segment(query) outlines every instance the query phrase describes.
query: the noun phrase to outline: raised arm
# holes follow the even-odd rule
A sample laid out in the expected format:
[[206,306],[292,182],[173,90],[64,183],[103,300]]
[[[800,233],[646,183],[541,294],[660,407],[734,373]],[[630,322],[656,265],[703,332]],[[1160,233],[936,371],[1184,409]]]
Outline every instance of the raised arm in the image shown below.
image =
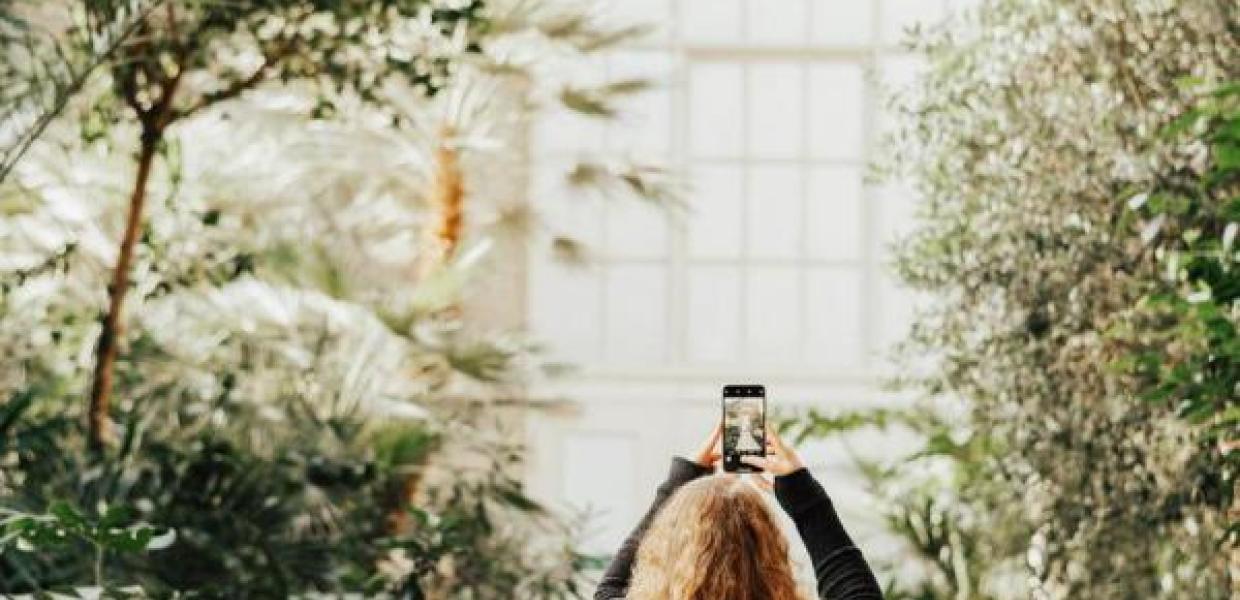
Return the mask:
[[606,570],[594,596],[595,600],[605,600],[622,599],[627,593],[638,548],[647,529],[662,506],[681,486],[695,479],[712,473],[719,456],[716,447],[720,434],[720,428],[716,427],[692,460],[679,457],[674,458],[667,478],[657,489],[655,498],[651,506],[635,528],[625,540]]
[[882,592],[870,568],[841,523],[830,499],[822,487],[811,475],[795,452],[783,444],[776,432],[767,430],[772,454],[766,458],[746,457],[741,459],[761,467],[774,476],[774,492],[781,506],[791,517],[810,556],[817,580],[819,597],[823,600],[882,600]]

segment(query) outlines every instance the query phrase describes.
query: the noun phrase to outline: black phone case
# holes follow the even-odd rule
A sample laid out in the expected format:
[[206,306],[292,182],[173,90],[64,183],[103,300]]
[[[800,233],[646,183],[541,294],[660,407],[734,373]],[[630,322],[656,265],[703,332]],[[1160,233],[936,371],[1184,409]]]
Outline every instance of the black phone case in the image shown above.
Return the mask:
[[[723,429],[721,445],[723,468],[725,472],[734,473],[760,473],[764,471],[760,468],[740,462],[741,453],[736,452],[734,448],[730,451],[727,443],[728,437],[726,429],[727,398],[741,396],[737,394],[732,396],[728,392],[733,386],[725,386],[720,400],[721,414],[721,425]],[[761,388],[762,416],[760,426],[762,430],[762,445],[765,453],[765,427],[767,404],[765,386],[735,386],[736,387]]]

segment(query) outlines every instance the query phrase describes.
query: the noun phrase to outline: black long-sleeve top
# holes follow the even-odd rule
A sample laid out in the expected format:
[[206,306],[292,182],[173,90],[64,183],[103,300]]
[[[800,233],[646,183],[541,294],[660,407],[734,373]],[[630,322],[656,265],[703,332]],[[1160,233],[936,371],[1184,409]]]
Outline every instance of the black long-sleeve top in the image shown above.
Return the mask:
[[[775,478],[775,495],[780,505],[792,519],[809,554],[816,575],[819,598],[823,600],[882,600],[882,592],[870,568],[842,525],[826,492],[807,470],[803,469]],[[683,458],[674,458],[667,480],[658,487],[653,504],[623,544],[607,569],[594,596],[595,600],[622,600],[627,592],[637,551],[643,536],[661,507],[679,487],[697,478],[710,474],[711,470]]]

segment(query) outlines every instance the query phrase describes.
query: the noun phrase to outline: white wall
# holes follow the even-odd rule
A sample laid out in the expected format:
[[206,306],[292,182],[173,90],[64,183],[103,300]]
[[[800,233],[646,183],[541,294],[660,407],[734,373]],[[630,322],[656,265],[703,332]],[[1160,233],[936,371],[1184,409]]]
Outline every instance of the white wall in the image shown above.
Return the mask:
[[[531,202],[557,227],[591,244],[594,261],[587,266],[566,266],[541,249],[533,251],[528,264],[528,325],[548,342],[556,358],[580,367],[577,375],[536,389],[535,394],[568,402],[531,417],[527,429],[532,452],[528,478],[532,491],[554,503],[596,511],[589,548],[610,553],[645,508],[673,452],[688,451],[718,417],[719,387],[727,383],[767,383],[772,409],[803,406],[855,408],[894,402],[876,389],[885,348],[905,331],[911,305],[886,272],[887,242],[907,225],[911,204],[908,194],[867,185],[862,174],[874,153],[882,122],[879,81],[905,79],[915,66],[895,45],[904,26],[921,18],[937,18],[947,6],[940,0],[623,0],[616,8],[631,18],[666,24],[649,45],[612,54],[599,68],[607,75],[650,74],[665,85],[634,102],[622,123],[606,127],[573,116],[550,119],[533,130]],[[608,202],[573,195],[558,184],[556,173],[584,148],[623,151],[671,164],[691,177],[690,213],[681,217],[638,203]],[[842,507],[847,524],[880,545],[846,449],[838,444],[807,449],[813,468]],[[852,450],[880,454],[897,452],[891,441],[868,437],[853,439]]]

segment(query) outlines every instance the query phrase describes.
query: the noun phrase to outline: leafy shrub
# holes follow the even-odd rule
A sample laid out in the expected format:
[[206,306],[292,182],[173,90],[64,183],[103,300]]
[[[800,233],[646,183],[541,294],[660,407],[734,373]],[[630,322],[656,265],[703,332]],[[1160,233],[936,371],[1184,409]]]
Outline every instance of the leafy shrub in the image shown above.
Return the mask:
[[1147,189],[1129,198],[1128,206],[1140,220],[1143,240],[1160,268],[1158,284],[1133,310],[1134,327],[1118,327],[1113,336],[1131,345],[1133,353],[1117,362],[1141,380],[1144,400],[1159,405],[1172,405],[1178,415],[1202,430],[1200,459],[1209,465],[1195,492],[1216,505],[1233,508],[1227,537],[1219,542],[1240,549],[1240,512],[1236,511],[1236,488],[1240,465],[1240,254],[1235,242],[1240,224],[1240,84],[1230,83],[1205,92],[1201,101],[1174,122],[1164,133],[1196,158],[1187,167],[1162,173]]
[[[1218,442],[1235,438],[1226,415],[1235,403],[1233,255],[1223,249],[1234,184],[1230,118],[1190,116],[1178,134],[1160,134],[1198,102],[1183,82],[1191,77],[1215,85],[1238,77],[1240,7],[1205,0],[1174,3],[1068,0],[1035,3],[991,0],[955,23],[930,30],[915,46],[929,61],[923,79],[894,100],[903,117],[894,137],[891,172],[911,182],[921,200],[916,231],[901,243],[896,267],[903,280],[928,298],[903,348],[907,360],[900,385],[921,395],[929,413],[911,416],[908,425],[927,439],[927,450],[875,476],[876,489],[932,574],[910,597],[995,598],[1231,598],[1237,590],[1228,563],[1235,550],[1226,537],[1234,485],[1234,453]],[[1128,203],[1142,191],[1147,202],[1135,213]]]

